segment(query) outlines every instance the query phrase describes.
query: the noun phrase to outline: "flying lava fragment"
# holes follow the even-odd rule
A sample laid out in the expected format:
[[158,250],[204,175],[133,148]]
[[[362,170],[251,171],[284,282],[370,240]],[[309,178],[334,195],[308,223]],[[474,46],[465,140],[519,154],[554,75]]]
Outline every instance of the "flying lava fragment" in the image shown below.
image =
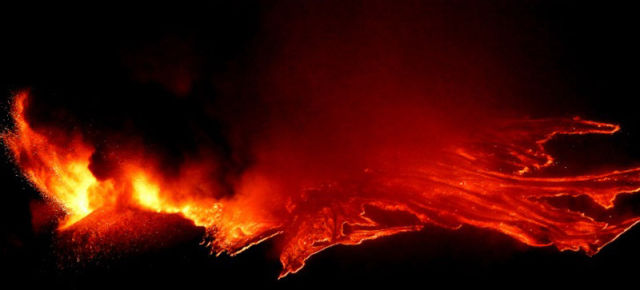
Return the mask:
[[[279,259],[283,267],[280,277],[299,271],[310,256],[334,245],[357,245],[364,241],[408,231],[417,231],[427,224],[453,229],[466,225],[498,231],[530,246],[554,246],[561,250],[583,251],[592,256],[640,220],[640,215],[606,219],[573,209],[564,208],[549,202],[549,198],[586,196],[604,210],[614,210],[616,196],[640,191],[640,167],[595,174],[555,177],[532,174],[554,165],[554,158],[545,149],[545,143],[559,135],[613,134],[620,129],[617,125],[578,119],[548,119],[504,121],[442,147],[429,162],[404,166],[366,167],[347,177],[298,188],[292,192],[290,187],[280,186],[265,173],[256,171],[236,181],[234,194],[226,194],[224,188],[208,177],[218,169],[215,159],[204,155],[182,163],[169,175],[160,170],[155,156],[138,143],[122,144],[111,158],[117,159],[108,174],[96,174],[91,164],[96,148],[80,131],[66,130],[53,125],[33,126],[25,115],[31,98],[27,90],[15,95],[12,111],[14,128],[2,134],[2,139],[22,173],[46,199],[64,209],[64,216],[60,217],[58,232],[75,234],[79,231],[136,231],[145,229],[127,228],[137,225],[125,222],[150,213],[178,215],[207,231],[204,244],[214,253],[236,255],[251,246],[278,235],[284,237]],[[402,219],[393,218],[399,212],[412,218]],[[147,227],[162,226],[148,222]]]

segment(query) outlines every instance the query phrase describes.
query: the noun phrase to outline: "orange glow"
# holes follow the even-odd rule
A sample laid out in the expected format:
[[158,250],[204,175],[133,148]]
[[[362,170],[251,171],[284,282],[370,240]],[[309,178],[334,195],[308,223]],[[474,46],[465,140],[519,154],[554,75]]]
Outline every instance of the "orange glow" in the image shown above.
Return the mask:
[[[12,114],[16,127],[15,132],[3,134],[2,139],[13,154],[14,159],[21,167],[25,175],[44,196],[51,199],[62,206],[66,213],[65,219],[60,222],[60,229],[63,230],[86,217],[96,210],[120,207],[131,207],[161,213],[179,213],[196,225],[208,228],[217,228],[216,233],[223,229],[228,231],[217,243],[234,245],[240,241],[250,240],[264,231],[265,225],[250,220],[251,215],[242,214],[236,209],[222,210],[226,207],[221,201],[196,196],[184,191],[186,189],[196,189],[199,185],[207,183],[199,172],[187,172],[176,180],[169,181],[153,178],[160,175],[141,158],[133,158],[121,168],[123,172],[116,177],[98,181],[89,168],[90,159],[94,149],[83,141],[81,135],[73,134],[56,139],[59,143],[52,142],[52,138],[31,128],[24,116],[24,109],[29,100],[27,91],[16,95]],[[187,170],[199,169],[206,170],[206,166],[195,165]],[[222,251],[232,249],[225,247]]]
[[[24,115],[29,102],[29,93],[25,91],[16,95],[12,112],[16,129],[1,136],[25,176],[43,195],[65,209],[66,216],[59,224],[59,231],[73,231],[76,224],[98,222],[99,218],[89,219],[92,213],[100,211],[99,216],[125,214],[129,217],[137,211],[179,215],[206,229],[206,244],[216,255],[225,252],[233,255],[278,234],[284,236],[280,259],[283,265],[282,277],[300,270],[308,257],[334,245],[356,245],[365,241],[402,232],[420,230],[425,223],[455,229],[465,224],[501,232],[531,246],[554,246],[561,250],[581,250],[592,256],[640,220],[637,216],[599,221],[583,212],[553,206],[545,199],[563,196],[587,196],[604,210],[614,209],[616,197],[623,193],[632,193],[640,190],[640,167],[597,174],[560,177],[535,177],[528,174],[553,165],[555,159],[545,151],[544,145],[556,135],[595,134],[612,134],[621,129],[617,125],[574,119],[553,119],[506,122],[500,127],[469,137],[469,141],[444,149],[440,157],[429,164],[392,171],[368,169],[350,179],[330,182],[288,193],[264,171],[256,170],[249,172],[238,182],[233,195],[224,195],[216,191],[221,190],[208,177],[208,173],[216,170],[215,160],[205,158],[183,164],[174,176],[167,176],[158,169],[153,157],[140,146],[124,147],[122,155],[126,157],[114,173],[99,180],[90,169],[91,157],[95,150],[79,132],[62,132],[55,128],[33,128]],[[398,212],[412,217],[399,222],[391,217]],[[109,228],[109,224],[101,221],[95,228]]]

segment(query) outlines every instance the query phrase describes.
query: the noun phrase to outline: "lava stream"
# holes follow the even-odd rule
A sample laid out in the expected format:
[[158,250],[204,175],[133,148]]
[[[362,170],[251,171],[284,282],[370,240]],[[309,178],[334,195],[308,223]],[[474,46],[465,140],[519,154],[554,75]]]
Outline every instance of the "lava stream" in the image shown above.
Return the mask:
[[[33,127],[24,115],[30,99],[28,91],[15,96],[12,114],[16,128],[3,134],[2,139],[25,176],[45,197],[64,208],[66,214],[59,222],[59,232],[77,231],[93,227],[98,230],[110,228],[104,219],[90,216],[127,215],[123,220],[144,212],[180,215],[207,230],[206,243],[214,253],[236,254],[250,246],[280,234],[284,241],[280,257],[283,267],[280,277],[299,271],[308,257],[334,245],[356,245],[368,240],[403,232],[420,230],[426,223],[454,229],[467,225],[499,231],[531,246],[554,246],[561,250],[581,250],[592,256],[640,220],[637,216],[605,220],[590,216],[585,212],[555,206],[547,199],[562,196],[586,196],[605,211],[614,209],[617,195],[640,191],[640,167],[590,175],[555,177],[537,177],[530,174],[542,168],[553,166],[554,158],[545,151],[544,145],[556,135],[589,134],[612,134],[620,129],[617,125],[576,119],[552,119],[505,122],[501,125],[468,137],[467,141],[443,149],[438,158],[429,164],[395,170],[368,168],[346,180],[332,180],[293,192],[268,191],[273,182],[263,175],[257,174],[243,179],[236,193],[230,196],[219,193],[220,187],[208,179],[209,173],[216,170],[213,161],[204,158],[180,165],[177,176],[168,177],[159,170],[152,154],[147,153],[143,146],[123,146],[118,165],[108,176],[97,177],[90,167],[95,149],[80,132],[67,132],[55,127]],[[390,217],[400,211],[413,217],[399,221]]]

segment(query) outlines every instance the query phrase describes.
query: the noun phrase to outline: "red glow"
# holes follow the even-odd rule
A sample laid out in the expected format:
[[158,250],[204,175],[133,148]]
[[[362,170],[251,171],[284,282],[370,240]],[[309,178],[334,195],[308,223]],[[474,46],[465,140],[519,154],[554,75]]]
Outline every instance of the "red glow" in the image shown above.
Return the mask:
[[[168,176],[159,169],[153,154],[146,152],[144,147],[134,142],[121,146],[119,166],[105,178],[98,179],[90,169],[91,157],[95,150],[80,132],[64,132],[54,127],[34,129],[24,115],[30,99],[28,91],[15,96],[13,111],[15,130],[1,136],[26,178],[47,198],[63,207],[66,213],[59,226],[60,233],[80,237],[89,249],[95,239],[133,239],[165,224],[166,220],[156,218],[157,214],[178,215],[207,230],[207,245],[215,253],[237,254],[255,244],[279,234],[285,236],[280,258],[283,265],[281,277],[300,271],[308,257],[334,245],[357,245],[364,241],[407,231],[416,231],[429,224],[455,229],[465,224],[501,232],[531,246],[554,246],[561,250],[582,250],[591,256],[635,224],[640,218],[636,216],[622,219],[598,220],[582,212],[553,206],[546,198],[565,196],[587,196],[604,209],[613,209],[617,195],[640,191],[640,167],[589,175],[557,177],[533,177],[531,173],[554,164],[554,158],[545,151],[544,145],[556,135],[589,134],[612,134],[621,129],[616,125],[575,119],[552,119],[503,122],[463,138],[455,138],[430,156],[430,162],[415,165],[407,162],[381,168],[360,168],[360,173],[314,184],[299,182],[294,190],[269,170],[258,167],[239,178],[233,196],[223,194],[221,187],[206,177],[217,170],[215,159],[206,156],[181,165],[176,176]],[[412,218],[394,219],[395,212],[409,214]],[[154,221],[142,225],[132,221],[139,218]]]

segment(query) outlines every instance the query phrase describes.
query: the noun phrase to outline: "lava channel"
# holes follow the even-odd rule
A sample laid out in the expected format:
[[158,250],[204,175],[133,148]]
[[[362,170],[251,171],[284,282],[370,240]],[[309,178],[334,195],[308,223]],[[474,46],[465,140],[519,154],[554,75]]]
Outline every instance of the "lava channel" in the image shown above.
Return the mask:
[[[163,174],[153,156],[141,145],[121,146],[116,167],[109,175],[98,178],[91,168],[91,159],[96,149],[81,132],[68,132],[54,126],[32,126],[24,115],[30,100],[29,91],[15,95],[12,112],[15,127],[3,134],[2,138],[11,156],[24,175],[44,197],[65,210],[58,222],[59,233],[80,237],[86,247],[99,251],[100,247],[90,247],[102,231],[126,231],[130,234],[108,235],[111,239],[129,239],[142,231],[134,227],[158,227],[165,220],[155,218],[153,223],[136,223],[131,221],[149,214],[178,215],[205,229],[204,243],[215,254],[227,253],[233,255],[274,236],[281,235],[283,239],[280,257],[283,267],[280,277],[299,271],[310,256],[334,245],[357,245],[365,241],[404,232],[421,230],[427,223],[452,229],[466,225],[498,231],[530,246],[554,246],[561,250],[583,251],[592,256],[639,221],[637,215],[606,219],[590,216],[588,212],[556,206],[548,199],[560,197],[587,197],[603,210],[615,210],[616,196],[640,191],[640,167],[594,174],[556,177],[532,174],[554,165],[554,158],[545,149],[546,143],[557,135],[613,134],[620,129],[617,125],[583,120],[578,118],[507,121],[468,137],[465,141],[443,148],[432,162],[400,169],[366,168],[346,179],[332,180],[292,192],[264,193],[271,181],[259,176],[245,179],[238,192],[231,196],[218,193],[220,187],[207,178],[217,168],[211,159],[197,158],[180,166],[173,177]],[[403,213],[411,218],[398,219],[391,213]]]

